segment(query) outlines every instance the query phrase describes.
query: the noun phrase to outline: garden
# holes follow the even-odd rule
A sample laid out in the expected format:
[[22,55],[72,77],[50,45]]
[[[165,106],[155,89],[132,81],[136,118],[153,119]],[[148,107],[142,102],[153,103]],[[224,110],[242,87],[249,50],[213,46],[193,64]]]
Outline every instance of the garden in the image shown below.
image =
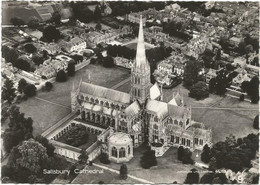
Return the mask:
[[85,126],[77,124],[73,126],[72,127],[67,133],[66,133],[59,138],[58,141],[72,146],[81,148],[82,149],[86,149],[91,146],[91,145],[97,141],[97,139],[96,135],[90,133]]

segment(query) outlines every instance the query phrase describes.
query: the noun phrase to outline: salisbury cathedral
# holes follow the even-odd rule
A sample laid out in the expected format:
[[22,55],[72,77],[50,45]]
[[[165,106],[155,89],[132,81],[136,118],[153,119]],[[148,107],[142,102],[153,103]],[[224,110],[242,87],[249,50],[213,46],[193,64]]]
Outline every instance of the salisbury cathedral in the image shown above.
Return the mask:
[[[100,86],[85,82],[81,80],[76,88],[73,84],[71,95],[71,106],[72,110],[77,111],[81,114],[81,118],[103,128],[111,127],[114,133],[121,137],[126,138],[130,138],[132,147],[137,147],[143,143],[146,143],[156,150],[156,156],[162,156],[167,149],[172,146],[177,147],[180,145],[191,150],[201,150],[205,144],[212,145],[212,134],[211,129],[206,129],[203,123],[196,122],[191,119],[192,115],[192,111],[191,107],[186,105],[180,93],[175,93],[169,102],[160,101],[162,93],[156,82],[153,86],[150,81],[150,66],[146,58],[145,49],[142,18],[140,23],[137,47],[136,58],[134,65],[131,70],[131,90],[129,94]],[[129,154],[131,153],[129,148]]]

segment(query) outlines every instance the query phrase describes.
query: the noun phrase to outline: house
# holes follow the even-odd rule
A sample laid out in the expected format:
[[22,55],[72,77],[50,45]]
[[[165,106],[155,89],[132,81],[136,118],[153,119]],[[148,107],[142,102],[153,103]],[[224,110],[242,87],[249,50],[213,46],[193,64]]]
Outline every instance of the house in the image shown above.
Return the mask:
[[73,38],[69,41],[68,42],[64,41],[64,40],[59,43],[60,47],[66,51],[66,52],[70,53],[74,51],[80,51],[85,49],[86,47],[86,42],[82,39],[78,37],[75,37]]

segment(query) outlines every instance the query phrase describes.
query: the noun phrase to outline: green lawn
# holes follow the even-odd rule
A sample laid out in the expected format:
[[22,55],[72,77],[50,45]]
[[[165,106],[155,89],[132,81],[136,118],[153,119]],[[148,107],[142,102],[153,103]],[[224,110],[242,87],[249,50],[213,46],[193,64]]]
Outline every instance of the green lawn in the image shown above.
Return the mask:
[[[172,182],[176,181],[179,183],[183,183],[185,179],[187,174],[192,168],[196,168],[197,169],[195,166],[191,165],[185,165],[181,163],[181,162],[177,160],[177,148],[171,148],[161,157],[157,158],[157,166],[149,169],[143,169],[140,165],[140,161],[141,157],[146,149],[146,147],[142,146],[139,147],[135,149],[134,150],[134,156],[132,160],[126,164],[128,168],[128,174],[156,183],[174,183]],[[111,164],[107,165],[100,163],[98,157],[94,162],[108,167],[119,171],[121,164],[118,164],[111,162]]]
[[18,105],[20,108],[20,112],[24,113],[26,118],[27,117],[32,117],[33,121],[33,129],[34,127],[33,133],[35,136],[40,134],[47,129],[53,125],[71,112],[70,110],[59,106],[55,105],[33,98],[29,98],[29,99],[23,102]]
[[119,174],[93,166],[90,166],[86,169],[89,170],[98,170],[99,173],[92,174],[90,173],[84,173],[80,174],[73,180],[72,184],[97,184],[101,181],[102,181],[106,184],[139,184],[140,182],[130,178],[128,178],[125,180],[121,180],[119,176]]
[[[97,136],[87,131],[87,132],[89,136],[87,142],[82,145],[77,147],[78,148],[85,150],[91,146],[91,145],[97,141]],[[66,144],[66,140],[64,139],[68,138],[69,134],[69,132],[66,133],[60,137],[57,141],[61,142]]]

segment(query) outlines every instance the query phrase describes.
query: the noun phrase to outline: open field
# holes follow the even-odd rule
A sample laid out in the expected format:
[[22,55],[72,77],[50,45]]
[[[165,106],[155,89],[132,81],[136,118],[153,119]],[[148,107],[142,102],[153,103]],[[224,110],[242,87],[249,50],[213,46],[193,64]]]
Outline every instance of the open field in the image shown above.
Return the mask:
[[[82,145],[77,147],[78,148],[85,150],[89,147],[95,142],[97,141],[97,136],[87,131],[87,132],[89,136],[87,142]],[[68,133],[70,132],[68,132],[66,133],[59,138],[58,139],[57,141],[61,142],[66,144],[66,140],[64,139],[68,138],[69,134]]]
[[44,131],[48,128],[55,124],[57,122],[71,112],[69,109],[55,105],[42,101],[38,100],[34,98],[29,98],[28,100],[23,102],[18,105],[20,108],[20,112],[24,113],[26,118],[27,117],[32,117],[33,121],[33,129],[34,127],[33,133],[35,136],[42,133]]
[[[179,183],[183,183],[185,179],[187,174],[192,168],[196,168],[195,166],[191,165],[184,165],[179,161],[177,159],[177,148],[171,148],[161,157],[157,158],[157,166],[153,167],[149,169],[143,169],[140,165],[140,161],[141,157],[146,150],[146,146],[141,146],[135,149],[134,150],[134,156],[131,160],[130,162],[124,164],[126,164],[128,168],[128,174],[149,181],[156,183],[174,183],[172,182],[176,181]],[[117,164],[112,162],[108,165],[103,164],[99,162],[99,159],[96,159],[94,162],[104,166],[106,166],[113,169],[118,170],[120,169],[121,164]]]
[[127,178],[126,180],[121,180],[119,176],[119,174],[106,170],[100,168],[95,166],[89,166],[85,169],[88,170],[95,170],[98,172],[93,174],[91,173],[83,173],[78,175],[72,182],[72,184],[99,184],[100,181],[102,181],[106,184],[111,184],[109,183],[116,184],[136,184],[141,183],[131,178]]

